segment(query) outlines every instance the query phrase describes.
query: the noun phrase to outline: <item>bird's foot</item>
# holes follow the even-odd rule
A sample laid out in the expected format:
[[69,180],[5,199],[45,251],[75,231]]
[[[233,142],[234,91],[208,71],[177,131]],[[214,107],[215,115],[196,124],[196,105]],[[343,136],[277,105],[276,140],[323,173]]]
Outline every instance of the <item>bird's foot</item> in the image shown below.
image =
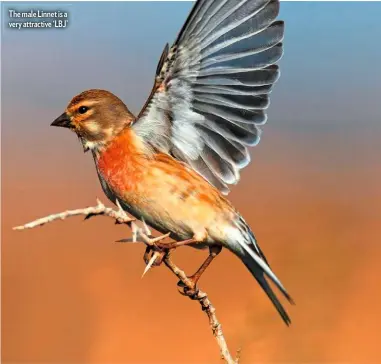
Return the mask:
[[179,289],[179,293],[190,298],[194,300],[198,298],[197,297],[199,291],[197,287],[197,283],[199,278],[199,276],[193,275],[194,276],[187,277],[190,284],[188,285],[184,284],[184,282],[180,280],[177,284],[177,285]]
[[[152,267],[161,265],[165,256],[168,252],[156,246],[147,246],[145,253],[143,257],[144,260],[147,266],[149,263]],[[150,264],[151,260],[152,260],[154,255],[156,256],[155,260]]]
[[221,246],[212,246],[208,249],[210,250],[209,255],[207,258],[195,273],[191,276],[187,277],[188,281],[186,285],[183,281],[179,281],[177,285],[179,288],[179,292],[183,295],[190,297],[192,299],[198,299],[198,292],[197,284],[200,278],[210,264],[213,260],[221,251]]
[[147,246],[145,253],[143,257],[144,260],[147,266],[148,267],[161,265],[162,262],[165,256],[169,253],[169,249],[167,248],[165,244],[162,243],[162,239],[163,240],[169,236],[169,232],[168,234],[162,235],[158,237],[150,239],[151,241],[150,245]]

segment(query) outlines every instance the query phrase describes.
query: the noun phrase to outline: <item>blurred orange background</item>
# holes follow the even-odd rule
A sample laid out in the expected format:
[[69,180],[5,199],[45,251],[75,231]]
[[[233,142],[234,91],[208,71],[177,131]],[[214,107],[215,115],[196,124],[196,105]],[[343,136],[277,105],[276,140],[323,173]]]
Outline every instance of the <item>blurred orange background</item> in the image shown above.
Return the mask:
[[[83,154],[74,134],[49,127],[49,123],[62,112],[69,99],[83,88],[98,87],[109,89],[126,100],[136,97],[132,109],[138,110],[150,88],[157,57],[142,57],[142,63],[135,61],[144,47],[128,43],[130,50],[126,63],[130,69],[124,72],[124,64],[110,53],[99,56],[113,72],[99,72],[97,63],[88,64],[95,43],[81,41],[85,50],[76,54],[77,58],[69,58],[70,42],[74,40],[73,29],[57,35],[65,43],[64,33],[71,37],[65,44],[51,43],[52,52],[47,52],[43,42],[48,33],[30,33],[28,46],[14,33],[5,34],[3,67],[2,162],[2,362],[8,363],[219,363],[219,352],[205,315],[197,303],[177,294],[176,279],[165,267],[154,268],[142,279],[144,245],[114,242],[131,234],[125,226],[116,225],[108,218],[96,217],[85,222],[78,217],[22,232],[12,231],[12,227],[55,212],[95,205],[96,196],[109,205],[101,190],[91,156]],[[295,20],[290,26],[290,51],[286,54],[280,84],[276,89],[261,143],[253,152],[253,162],[242,173],[241,183],[232,190],[230,198],[252,228],[273,269],[296,301],[296,306],[285,305],[292,319],[291,327],[287,328],[246,268],[231,253],[223,251],[201,279],[200,287],[207,292],[216,309],[231,351],[241,348],[241,363],[275,363],[336,362],[369,363],[381,362],[380,332],[381,322],[380,299],[381,255],[380,236],[381,191],[379,107],[377,102],[377,82],[366,88],[367,77],[363,74],[362,96],[368,103],[359,104],[351,88],[341,85],[337,94],[334,89],[312,93],[318,83],[301,77],[290,80],[298,54],[292,35],[299,23]],[[174,261],[190,275],[207,254],[184,247],[174,254]],[[130,2],[120,5],[106,5],[117,14],[117,6],[125,6],[124,13],[137,18],[149,8],[127,12]],[[175,18],[172,28],[178,29],[191,5],[187,2]],[[155,48],[158,57],[165,37],[174,30],[169,28]],[[123,81],[126,73],[132,78],[142,77],[142,83]],[[291,13],[291,5],[287,4],[285,16]],[[80,11],[74,5],[71,9],[73,15]],[[311,88],[298,87],[307,81]],[[326,114],[322,104],[332,108]],[[367,8],[374,15],[380,10]],[[156,6],[181,6],[161,3]],[[317,32],[312,26],[304,31]],[[362,120],[359,113],[368,113]]]
[[[314,361],[377,362],[381,360],[381,350],[378,344],[381,319],[379,281],[381,255],[379,221],[380,204],[379,171],[375,167],[380,150],[378,138],[363,131],[355,139],[339,139],[332,135],[319,155],[313,154],[316,147],[313,143],[291,142],[291,135],[281,134],[269,126],[265,142],[257,151],[256,160],[243,174],[242,182],[231,194],[232,200],[253,228],[275,271],[296,300],[296,306],[289,308],[293,323],[290,329],[286,327],[245,267],[231,253],[223,252],[205,274],[199,286],[210,294],[232,350],[242,347],[242,363],[286,361],[296,363]],[[13,153],[14,160],[3,161],[2,328],[4,362],[63,362],[67,363],[162,362],[218,362],[218,350],[207,321],[198,304],[177,294],[175,277],[163,267],[153,269],[142,279],[144,246],[113,242],[130,235],[128,229],[100,216],[84,222],[79,218],[56,222],[37,229],[20,232],[12,231],[11,227],[51,213],[95,204],[95,196],[103,196],[90,157],[81,154],[74,136],[66,134],[44,143],[44,149],[33,150],[26,160],[17,146],[5,148],[4,154]],[[175,262],[190,274],[207,254],[184,247],[175,253]],[[351,154],[343,144],[350,144],[357,152]]]

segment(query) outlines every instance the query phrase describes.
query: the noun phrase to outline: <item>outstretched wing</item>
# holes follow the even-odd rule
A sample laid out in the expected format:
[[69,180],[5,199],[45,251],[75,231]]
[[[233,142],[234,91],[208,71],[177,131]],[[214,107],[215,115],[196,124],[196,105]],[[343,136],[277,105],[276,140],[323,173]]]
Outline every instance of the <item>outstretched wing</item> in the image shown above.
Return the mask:
[[280,75],[276,63],[283,54],[282,42],[284,30],[284,22],[275,20],[279,11],[279,0],[199,0],[193,8],[176,41],[169,50],[167,45],[159,62],[154,87],[149,98],[132,127],[138,135],[155,150],[170,154],[177,159],[186,163],[224,193],[228,193],[228,184],[236,184],[239,179],[239,171],[251,161],[247,147],[256,145],[260,138],[260,126],[266,122],[266,110],[269,105],[269,92]]

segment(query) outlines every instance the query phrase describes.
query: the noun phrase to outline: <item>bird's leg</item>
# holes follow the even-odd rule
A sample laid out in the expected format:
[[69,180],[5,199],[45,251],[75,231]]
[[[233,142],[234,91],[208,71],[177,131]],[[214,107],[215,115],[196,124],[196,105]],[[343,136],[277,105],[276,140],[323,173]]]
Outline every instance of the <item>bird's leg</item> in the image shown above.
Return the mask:
[[153,266],[159,266],[162,262],[164,258],[164,257],[169,251],[178,247],[194,243],[197,243],[196,239],[192,238],[193,239],[189,239],[177,242],[177,241],[169,243],[164,243],[160,240],[154,242],[154,245],[150,246],[147,246],[145,253],[143,258],[146,264],[148,264],[152,258],[153,254],[156,254],[156,258],[152,265]]
[[[150,239],[150,243],[147,247],[144,255],[143,258],[147,266],[159,266],[162,262],[165,256],[168,252],[170,250],[163,249],[159,244],[161,241],[169,236],[169,233],[165,234],[158,237]],[[161,245],[165,247],[165,244]],[[150,262],[152,258],[153,262]],[[155,254],[155,259],[154,257]]]
[[165,243],[157,242],[156,245],[160,248],[164,250],[169,250],[174,249],[180,246],[183,246],[199,242],[196,239],[192,238],[193,239],[189,239],[181,241],[176,241],[169,243]]
[[[202,239],[198,236],[195,235],[193,238],[180,241],[176,241],[168,243],[162,242],[162,237],[151,239],[152,245],[148,246],[147,247],[143,258],[146,264],[150,266],[158,266],[162,263],[164,258],[169,251],[181,246],[185,246],[185,245],[201,243]],[[204,262],[205,268],[200,267],[199,271],[197,273],[199,278],[214,257],[208,261],[209,258]],[[153,258],[154,253],[156,258]],[[167,233],[166,236],[170,236]],[[150,262],[152,258],[153,262]]]
[[189,239],[181,241],[168,243],[156,242],[154,246],[149,246],[147,247],[143,258],[144,258],[145,263],[148,264],[154,253],[155,255],[156,253],[156,258],[152,266],[159,266],[162,262],[164,258],[164,257],[169,251],[169,250],[177,248],[177,247],[186,245],[197,242],[195,239]]
[[209,248],[209,255],[199,268],[192,276],[188,277],[188,278],[192,283],[192,289],[184,285],[185,284],[181,281],[178,282],[178,286],[182,288],[183,290],[182,292],[180,291],[181,294],[186,295],[190,297],[194,296],[197,291],[196,286],[198,281],[207,268],[217,255],[221,252],[222,248],[222,247],[218,245],[214,245]]
[[193,275],[188,278],[193,281],[194,285],[196,285],[201,276],[205,271],[206,269],[214,259],[221,251],[222,247],[218,245],[216,245],[209,248],[209,254],[205,261],[203,263],[199,268]]

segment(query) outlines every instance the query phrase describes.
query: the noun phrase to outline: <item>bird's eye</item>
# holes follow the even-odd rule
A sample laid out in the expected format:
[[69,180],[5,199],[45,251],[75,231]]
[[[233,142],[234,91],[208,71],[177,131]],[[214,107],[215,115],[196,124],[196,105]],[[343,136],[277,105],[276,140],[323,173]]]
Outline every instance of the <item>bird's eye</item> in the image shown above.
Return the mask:
[[79,106],[78,112],[81,114],[83,114],[87,112],[89,108],[85,106],[81,106],[80,108]]

